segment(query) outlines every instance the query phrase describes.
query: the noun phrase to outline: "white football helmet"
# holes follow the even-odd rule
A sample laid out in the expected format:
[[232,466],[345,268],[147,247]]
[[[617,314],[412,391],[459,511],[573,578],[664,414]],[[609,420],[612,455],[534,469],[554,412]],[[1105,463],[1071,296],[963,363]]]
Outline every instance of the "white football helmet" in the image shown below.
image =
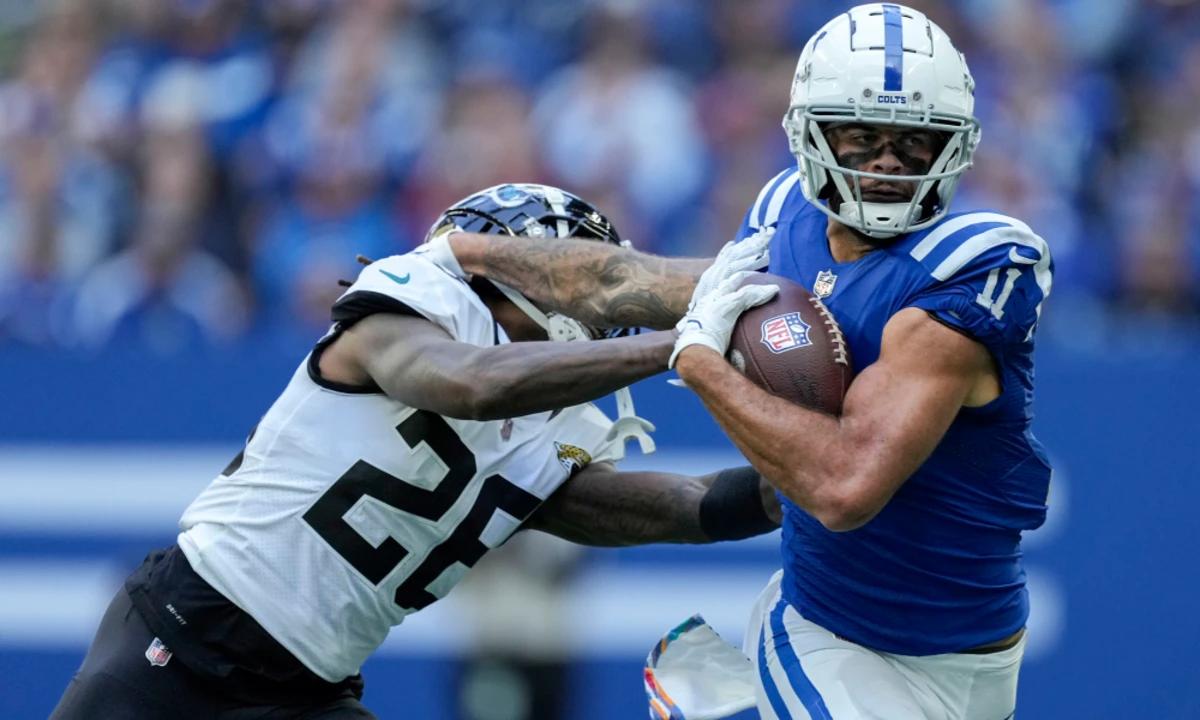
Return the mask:
[[[790,107],[782,123],[798,162],[804,196],[831,217],[871,237],[883,239],[928,227],[944,216],[963,172],[970,167],[981,131],[974,115],[974,82],[964,58],[944,31],[918,11],[889,2],[857,6],[831,20],[808,41],[800,56],[791,90]],[[941,132],[947,143],[924,175],[885,175],[841,167],[822,131],[841,123],[862,123],[921,128]],[[910,201],[895,203],[863,202],[860,182],[863,177],[916,183],[917,190]],[[836,211],[821,200],[835,199]]]

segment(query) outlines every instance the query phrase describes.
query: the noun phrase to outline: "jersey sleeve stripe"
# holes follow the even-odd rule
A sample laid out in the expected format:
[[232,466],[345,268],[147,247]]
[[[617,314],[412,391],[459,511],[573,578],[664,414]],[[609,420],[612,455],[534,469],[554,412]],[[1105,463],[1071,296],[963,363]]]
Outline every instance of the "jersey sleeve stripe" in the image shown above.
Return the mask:
[[[1050,294],[1052,286],[1052,273],[1050,269],[1051,256],[1045,243],[1040,237],[1033,235],[1042,243],[1045,248],[1040,258],[1034,265],[1035,280],[1042,294],[1041,301],[1035,306],[1035,315],[1039,322],[1043,304]],[[1036,325],[1030,328],[1029,334],[1026,339],[1030,339]],[[1016,253],[1010,252],[1010,256]]]
[[1020,229],[1032,235],[1030,228],[1022,222],[1003,214],[980,212],[966,214],[946,221],[936,227],[910,251],[910,255],[918,261],[922,261],[940,244],[952,235],[970,226],[988,223],[996,223]]
[[1051,257],[1048,246],[1044,240],[1035,234],[1013,227],[1001,227],[980,234],[965,242],[952,253],[933,270],[932,275],[940,281],[945,281],[954,275],[976,258],[992,249],[1009,245],[1018,245],[1034,249],[1038,254],[1038,259],[1027,258],[1017,253],[1015,247],[1009,250],[1009,260],[1016,264],[1033,266],[1034,278],[1042,296],[1035,309],[1036,317],[1040,318],[1042,304],[1049,295],[1052,287],[1052,274],[1050,269]]
[[969,225],[949,234],[930,252],[920,261],[927,269],[937,268],[940,264],[972,238],[976,238],[994,230],[1009,230],[1014,229],[1009,225],[998,222],[984,222]]
[[784,203],[794,187],[797,185],[800,179],[799,170],[795,169],[779,186],[774,192],[768,205],[762,222],[760,227],[766,227],[776,222],[780,216]]
[[1029,259],[1019,256],[1020,260],[1014,260],[1022,264],[1048,265],[1049,251],[1045,241],[1036,235],[1010,227],[997,227],[970,238],[964,242],[934,269],[931,274],[940,281],[945,281],[954,275],[976,258],[990,250],[1010,244],[1021,245],[1036,250],[1039,255],[1038,259],[1030,263]]
[[764,203],[769,203],[768,199],[789,174],[797,171],[797,168],[788,168],[773,177],[763,188],[760,192],[750,212],[751,228],[757,229],[762,227],[761,215]]
[[1049,267],[1051,258],[1047,252],[1034,266],[1035,280],[1038,285],[1042,295],[1041,301],[1035,306],[1035,324],[1031,326],[1025,339],[1027,341],[1033,338],[1033,334],[1041,315],[1043,304],[1048,297],[1050,293],[1052,285],[1052,274]]

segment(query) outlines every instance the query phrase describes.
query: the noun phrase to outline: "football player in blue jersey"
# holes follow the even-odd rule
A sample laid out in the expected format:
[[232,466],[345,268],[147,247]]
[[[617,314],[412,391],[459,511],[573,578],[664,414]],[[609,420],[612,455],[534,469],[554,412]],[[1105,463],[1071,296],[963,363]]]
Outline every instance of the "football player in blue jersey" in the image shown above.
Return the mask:
[[684,262],[579,243],[540,246],[458,233],[430,250],[449,269],[493,277],[586,322],[680,328],[672,363],[757,471],[777,488],[784,506],[782,568],[762,594],[744,649],[757,665],[757,705],[766,718],[1008,718],[1013,714],[1029,606],[1020,548],[1021,533],[1043,523],[1051,471],[1044,450],[1031,433],[1034,332],[1051,285],[1052,265],[1046,243],[1019,220],[991,211],[949,213],[951,200],[979,141],[971,73],[949,37],[923,14],[897,4],[870,4],[839,14],[810,38],[799,59],[784,124],[797,164],[767,182],[745,217],[738,239],[717,257],[769,247],[769,270],[804,285],[822,299],[841,325],[858,369],[839,418],[796,406],[753,385],[724,359],[734,319],[714,310],[730,284],[695,283]]

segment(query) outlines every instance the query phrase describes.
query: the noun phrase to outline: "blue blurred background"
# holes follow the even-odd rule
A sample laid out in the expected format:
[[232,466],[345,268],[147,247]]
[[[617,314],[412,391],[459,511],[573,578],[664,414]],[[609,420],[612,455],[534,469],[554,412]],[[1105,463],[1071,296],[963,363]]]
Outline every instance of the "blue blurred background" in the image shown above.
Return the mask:
[[[110,595],[148,549],[171,542],[181,508],[222,468],[326,324],[338,277],[353,278],[355,252],[378,257],[412,248],[441,208],[479,188],[505,181],[554,181],[593,201],[641,248],[668,254],[708,255],[731,235],[762,183],[790,162],[780,122],[798,49],[812,32],[846,4],[823,0],[488,0],[80,0],[8,2],[0,12],[0,718],[45,718],[75,669]],[[1050,519],[1026,544],[1034,607],[1019,718],[1200,718],[1199,529],[1200,431],[1200,3],[1183,0],[966,0],[914,2],[952,35],[976,74],[983,143],[955,206],[987,206],[1023,218],[1051,243],[1058,275],[1039,335],[1036,431],[1057,462]],[[398,628],[367,668],[367,702],[383,717],[483,720],[644,717],[640,662],[661,633],[698,610],[735,643],[754,596],[777,564],[777,536],[715,547],[585,551],[525,533],[447,599]],[[692,396],[655,379],[637,387],[640,411],[659,425],[660,454],[629,463],[699,473],[739,460]]]

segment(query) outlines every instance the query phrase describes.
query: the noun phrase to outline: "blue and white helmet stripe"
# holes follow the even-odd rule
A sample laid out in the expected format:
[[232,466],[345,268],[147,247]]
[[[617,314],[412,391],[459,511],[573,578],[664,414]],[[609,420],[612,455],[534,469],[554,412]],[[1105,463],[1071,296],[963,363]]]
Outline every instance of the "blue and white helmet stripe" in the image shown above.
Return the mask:
[[885,38],[884,57],[884,90],[891,92],[899,92],[903,90],[903,33],[901,12],[899,6],[886,3],[883,8],[884,34]]

